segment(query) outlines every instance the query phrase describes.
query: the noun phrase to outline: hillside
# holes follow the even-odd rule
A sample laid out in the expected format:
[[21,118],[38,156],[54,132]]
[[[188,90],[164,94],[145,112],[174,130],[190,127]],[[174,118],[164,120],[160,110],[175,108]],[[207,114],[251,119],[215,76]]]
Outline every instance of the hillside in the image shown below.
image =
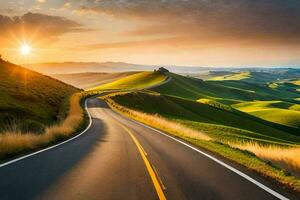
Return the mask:
[[63,74],[56,74],[50,75],[53,77],[64,82],[74,86],[78,88],[87,89],[101,85],[106,83],[115,81],[118,79],[137,73],[138,72],[129,72],[109,73],[103,73],[85,72],[87,73],[83,73]]
[[[285,144],[300,144],[300,137],[288,133],[289,129],[283,130],[284,127],[277,127],[276,125],[244,113],[236,111],[234,109],[218,107],[214,105],[173,97],[166,95],[156,94],[145,92],[132,92],[130,93],[122,93],[109,96],[115,102],[131,109],[151,114],[158,114],[169,119],[171,119],[203,131],[214,138],[220,140],[232,141],[241,140],[248,141],[249,139],[264,142],[269,142]],[[297,129],[290,129],[291,133]]]
[[64,118],[66,113],[66,106],[68,103],[68,98],[74,93],[78,91],[78,89],[54,79],[29,70],[11,63],[0,60],[0,94],[1,92],[0,101],[0,132],[9,129],[21,129],[24,131],[31,131],[38,132],[42,131],[45,125],[49,125]]
[[168,83],[154,89],[156,91],[160,93],[191,100],[195,100],[195,101],[200,99],[205,98],[211,99],[219,101],[223,103],[230,104],[238,102],[247,101],[258,99],[265,99],[265,96],[259,96],[255,94],[253,90],[246,89],[234,87],[229,87],[217,84],[213,81],[202,81],[204,80],[189,77],[185,77],[177,74],[169,73],[168,75],[173,79]]
[[246,112],[253,115],[263,119],[271,121],[276,123],[281,124],[288,126],[300,128],[300,105],[281,101],[260,101],[256,102],[253,102],[241,103],[233,105],[233,107],[244,112]]
[[147,71],[149,72],[141,72],[125,77],[113,82],[102,85],[89,89],[90,90],[117,90],[136,89],[140,89],[150,87],[163,81],[167,78],[163,73],[157,72],[153,72]]

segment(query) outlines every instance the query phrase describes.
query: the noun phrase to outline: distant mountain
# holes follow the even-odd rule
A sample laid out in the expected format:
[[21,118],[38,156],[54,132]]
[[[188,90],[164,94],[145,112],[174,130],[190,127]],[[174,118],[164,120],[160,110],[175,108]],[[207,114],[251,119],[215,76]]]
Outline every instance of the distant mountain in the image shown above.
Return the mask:
[[195,67],[179,66],[166,66],[150,65],[134,64],[119,62],[105,62],[101,63],[93,62],[65,62],[61,63],[38,63],[26,65],[27,68],[37,71],[44,74],[68,74],[72,73],[95,72],[105,72],[109,73],[114,72],[142,71],[151,71],[160,67],[164,67],[176,73],[196,73],[204,71],[207,71],[212,68]]
[[66,74],[73,73],[94,72],[118,72],[133,71],[152,70],[156,68],[155,66],[143,65],[132,64],[119,62],[105,62],[101,63],[91,62],[65,62],[61,63],[38,63],[27,65],[26,67],[33,70],[46,74]]

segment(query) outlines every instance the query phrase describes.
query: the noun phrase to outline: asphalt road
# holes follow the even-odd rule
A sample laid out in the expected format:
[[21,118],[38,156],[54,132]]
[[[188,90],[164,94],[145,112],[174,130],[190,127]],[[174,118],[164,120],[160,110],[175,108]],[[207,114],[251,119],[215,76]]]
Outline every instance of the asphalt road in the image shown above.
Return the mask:
[[[80,199],[85,200],[107,199],[126,200],[169,199],[173,200],[196,199],[228,199],[232,200],[251,199],[277,199],[277,198],[244,178],[209,158],[186,146],[155,131],[113,112],[103,101],[94,98],[88,100],[88,107],[93,119],[92,125],[88,131],[81,136],[65,144],[0,168],[0,200],[25,200],[29,199],[70,200]],[[263,184],[271,186],[264,180],[258,180]]]

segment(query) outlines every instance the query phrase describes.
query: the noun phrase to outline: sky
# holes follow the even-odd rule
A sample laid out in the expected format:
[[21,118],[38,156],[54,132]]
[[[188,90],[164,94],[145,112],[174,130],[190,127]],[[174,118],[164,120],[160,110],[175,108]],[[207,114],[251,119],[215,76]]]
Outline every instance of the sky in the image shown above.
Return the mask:
[[[72,61],[77,62],[96,62],[115,61],[141,64],[198,66],[209,67],[241,67],[300,66],[300,0],[294,0],[0,0],[0,53],[4,59],[17,63],[56,62]],[[31,46],[32,52],[26,56],[21,54],[20,47],[24,44]]]

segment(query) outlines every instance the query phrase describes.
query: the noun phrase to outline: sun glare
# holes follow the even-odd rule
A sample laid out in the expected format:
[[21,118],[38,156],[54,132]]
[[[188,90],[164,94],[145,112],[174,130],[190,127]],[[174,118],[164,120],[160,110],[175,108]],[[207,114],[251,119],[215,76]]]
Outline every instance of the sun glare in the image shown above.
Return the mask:
[[31,53],[31,49],[30,45],[26,44],[24,44],[20,47],[20,51],[22,55],[29,55]]

